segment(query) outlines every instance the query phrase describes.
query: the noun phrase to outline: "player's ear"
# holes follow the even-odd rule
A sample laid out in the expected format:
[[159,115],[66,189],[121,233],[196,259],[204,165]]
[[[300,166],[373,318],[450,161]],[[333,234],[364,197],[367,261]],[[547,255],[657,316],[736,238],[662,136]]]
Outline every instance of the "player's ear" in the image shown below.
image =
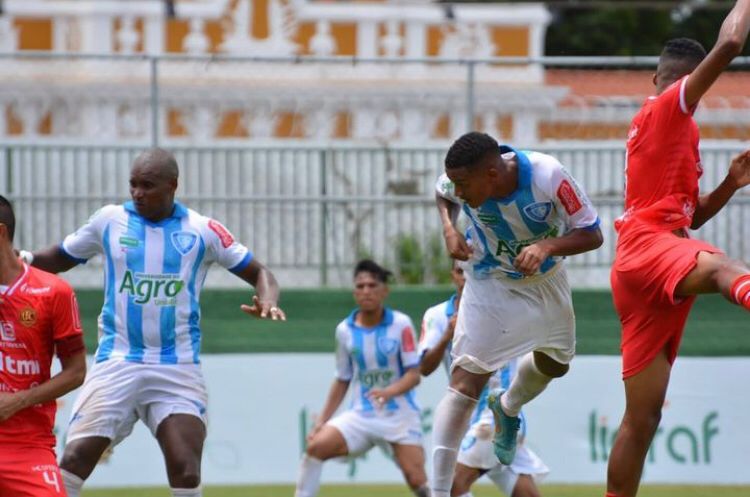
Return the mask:
[[655,87],[657,84],[657,73],[654,73],[652,77],[652,82],[654,85]]

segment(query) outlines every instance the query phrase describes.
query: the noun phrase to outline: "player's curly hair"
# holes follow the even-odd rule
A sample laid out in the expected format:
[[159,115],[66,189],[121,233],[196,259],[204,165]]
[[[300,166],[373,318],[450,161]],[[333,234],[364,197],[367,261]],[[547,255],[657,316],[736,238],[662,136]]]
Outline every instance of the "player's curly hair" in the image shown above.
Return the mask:
[[353,274],[355,278],[359,273],[364,272],[370,273],[372,275],[379,281],[383,283],[388,283],[389,278],[392,276],[392,272],[384,268],[375,262],[369,259],[364,259],[359,261],[355,267]]
[[452,169],[463,167],[469,167],[477,164],[490,153],[499,153],[499,146],[496,140],[488,134],[474,131],[465,134],[460,137],[452,144],[447,153],[444,162],[445,168]]
[[12,205],[8,199],[1,195],[0,196],[0,223],[4,224],[7,228],[10,241],[13,241],[14,237],[15,227],[15,218],[14,211]]
[[661,58],[667,58],[671,60],[679,60],[693,63],[696,65],[702,61],[706,57],[707,53],[701,43],[693,39],[687,38],[675,38],[666,42],[661,54]]

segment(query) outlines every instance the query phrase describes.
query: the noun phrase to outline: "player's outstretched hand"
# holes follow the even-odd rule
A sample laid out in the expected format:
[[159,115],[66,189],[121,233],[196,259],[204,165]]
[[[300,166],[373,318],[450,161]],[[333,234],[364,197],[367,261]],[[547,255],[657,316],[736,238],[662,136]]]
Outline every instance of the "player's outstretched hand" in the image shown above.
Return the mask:
[[257,295],[253,295],[253,302],[252,306],[244,304],[241,305],[241,310],[250,315],[263,319],[279,320],[284,321],[287,319],[282,309],[277,306],[275,302],[267,301],[260,301]]
[[472,249],[463,236],[456,230],[452,229],[445,234],[445,241],[448,252],[451,257],[455,259],[465,261],[469,259],[472,253]]
[[541,265],[549,256],[549,252],[545,249],[543,245],[536,243],[523,248],[514,261],[514,265],[518,271],[525,275],[533,275],[540,269]]
[[747,150],[735,157],[734,157],[730,165],[728,176],[734,181],[737,189],[742,188],[745,186],[750,185],[750,150]]

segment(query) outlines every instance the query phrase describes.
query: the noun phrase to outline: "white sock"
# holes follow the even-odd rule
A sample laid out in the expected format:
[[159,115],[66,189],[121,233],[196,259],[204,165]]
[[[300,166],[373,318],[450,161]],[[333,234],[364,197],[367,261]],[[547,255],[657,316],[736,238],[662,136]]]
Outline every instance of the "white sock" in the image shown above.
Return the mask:
[[303,458],[300,468],[296,490],[294,496],[297,497],[313,497],[317,496],[320,486],[320,482],[323,465],[323,461],[306,454]]
[[63,469],[59,469],[63,479],[63,483],[67,493],[68,497],[79,497],[84,481],[83,479],[76,475]]
[[191,489],[181,488],[170,488],[173,497],[202,497],[202,490],[201,486]]
[[430,497],[430,492],[428,484],[423,484],[423,485],[416,489],[412,489],[412,492],[415,496],[420,497]]
[[521,360],[518,367],[516,376],[513,380],[508,390],[500,397],[501,405],[505,413],[510,416],[518,416],[521,410],[522,406],[532,400],[542,392],[553,378],[540,372],[535,365],[534,361],[533,352],[525,355]]
[[468,428],[471,415],[477,401],[449,387],[447,392],[436,408],[435,413],[433,427],[433,476],[431,488],[433,497],[450,497],[450,491],[452,486],[459,445]]

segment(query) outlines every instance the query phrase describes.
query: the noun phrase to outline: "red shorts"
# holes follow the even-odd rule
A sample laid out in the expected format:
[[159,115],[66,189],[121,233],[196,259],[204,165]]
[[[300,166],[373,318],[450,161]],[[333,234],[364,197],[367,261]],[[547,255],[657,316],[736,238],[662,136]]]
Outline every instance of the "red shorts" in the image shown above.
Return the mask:
[[620,230],[615,261],[611,271],[611,282],[614,304],[622,324],[622,335],[621,348],[623,360],[623,378],[628,378],[643,370],[664,349],[671,365],[675,360],[687,318],[696,297],[679,298],[674,295],[676,287],[695,266],[699,252],[722,253],[719,249],[703,241],[679,237],[673,233],[631,218]]
[[53,449],[12,445],[0,447],[0,496],[27,497],[67,497],[63,482]]

